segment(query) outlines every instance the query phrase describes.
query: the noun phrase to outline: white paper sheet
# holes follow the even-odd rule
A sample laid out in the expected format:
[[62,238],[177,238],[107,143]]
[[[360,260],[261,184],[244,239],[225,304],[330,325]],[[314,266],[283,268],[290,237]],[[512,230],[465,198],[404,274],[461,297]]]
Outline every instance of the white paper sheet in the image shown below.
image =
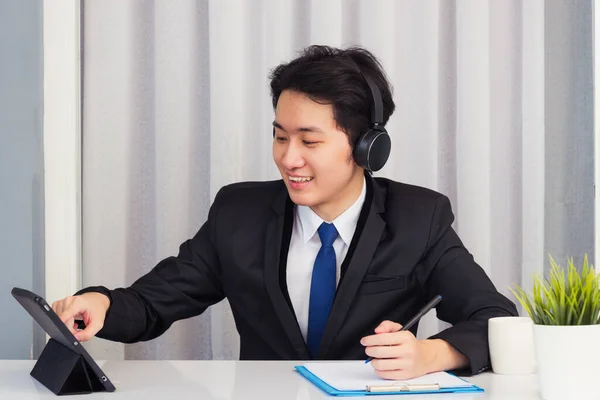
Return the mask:
[[343,362],[328,362],[308,363],[304,364],[304,367],[325,382],[336,389],[341,391],[354,390],[363,390],[370,385],[390,385],[403,383],[410,384],[439,384],[441,388],[446,388],[469,387],[473,385],[445,372],[438,372],[430,374],[417,378],[402,381],[386,380],[377,376],[370,364],[367,364],[363,361],[345,361]]

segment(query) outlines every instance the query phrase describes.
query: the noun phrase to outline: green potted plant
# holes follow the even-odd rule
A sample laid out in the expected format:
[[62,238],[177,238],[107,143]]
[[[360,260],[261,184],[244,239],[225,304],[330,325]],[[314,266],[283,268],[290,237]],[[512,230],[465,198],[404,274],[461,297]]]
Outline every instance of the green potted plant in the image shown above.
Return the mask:
[[533,328],[534,344],[542,398],[547,400],[562,399],[600,399],[600,391],[598,387],[598,361],[600,357],[600,277],[589,263],[585,254],[582,267],[577,269],[572,258],[568,259],[568,268],[565,270],[550,257],[551,268],[547,278],[539,276],[534,277],[532,292],[527,292],[518,286],[511,290],[534,323]]

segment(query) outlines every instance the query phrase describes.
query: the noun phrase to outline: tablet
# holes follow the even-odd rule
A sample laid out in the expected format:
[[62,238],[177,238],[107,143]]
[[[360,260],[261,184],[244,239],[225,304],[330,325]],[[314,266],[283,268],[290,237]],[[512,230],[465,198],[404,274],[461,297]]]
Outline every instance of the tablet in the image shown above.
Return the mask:
[[97,379],[104,390],[111,392],[115,391],[115,387],[81,344],[75,337],[43,298],[28,290],[15,287],[11,292],[13,296],[45,331],[50,337],[72,351],[82,356],[84,360],[93,372],[94,376],[90,376],[90,379]]

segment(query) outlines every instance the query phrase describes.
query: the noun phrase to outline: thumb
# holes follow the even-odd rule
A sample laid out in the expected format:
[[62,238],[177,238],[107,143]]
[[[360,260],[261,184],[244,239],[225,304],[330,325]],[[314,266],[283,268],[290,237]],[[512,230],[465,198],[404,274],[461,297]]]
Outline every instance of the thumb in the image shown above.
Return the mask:
[[67,307],[58,312],[58,316],[64,324],[65,323],[67,326],[72,327],[75,317],[79,316],[82,310],[77,306],[76,302],[72,301]]
[[381,322],[379,326],[375,328],[375,333],[379,334],[382,333],[386,333],[399,332],[402,327],[402,325],[398,323],[387,320],[386,320],[382,322]]
[[83,342],[86,341],[91,340],[95,335],[102,327],[102,324],[100,324],[92,320],[86,327],[84,330],[78,331],[75,335],[76,339]]
[[[90,339],[102,328],[102,324],[94,313],[90,311],[86,302],[74,300],[60,313],[59,317],[69,328],[77,339],[81,341],[86,341]],[[77,331],[74,327],[74,318],[83,317],[86,327],[83,331]]]

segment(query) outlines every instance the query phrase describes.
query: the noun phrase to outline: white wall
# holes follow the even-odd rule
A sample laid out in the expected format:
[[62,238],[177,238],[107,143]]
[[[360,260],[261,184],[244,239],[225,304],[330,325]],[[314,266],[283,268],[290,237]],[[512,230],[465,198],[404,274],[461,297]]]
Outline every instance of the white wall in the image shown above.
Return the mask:
[[58,2],[44,2],[44,111],[45,199],[46,233],[45,259],[46,263],[45,296],[49,303],[72,294],[81,287],[81,264],[80,260],[81,226],[81,121],[80,117],[81,111],[80,76],[81,67],[80,50],[80,0],[62,0]]

